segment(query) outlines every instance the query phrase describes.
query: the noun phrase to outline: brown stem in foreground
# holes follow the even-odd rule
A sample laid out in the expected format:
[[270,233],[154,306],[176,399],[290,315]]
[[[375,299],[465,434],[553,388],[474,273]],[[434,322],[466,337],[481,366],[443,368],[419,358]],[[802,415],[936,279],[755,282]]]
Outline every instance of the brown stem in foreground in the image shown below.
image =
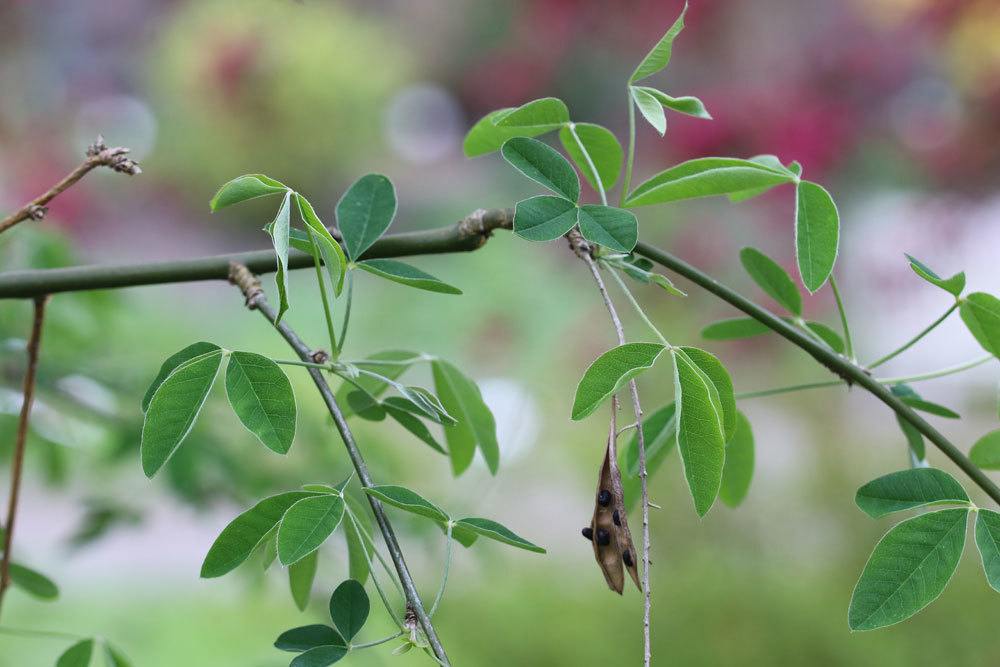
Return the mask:
[[78,181],[91,170],[100,166],[105,166],[117,172],[133,175],[141,174],[141,169],[135,161],[127,157],[130,149],[122,147],[107,147],[102,136],[98,136],[94,144],[88,147],[84,161],[65,177],[46,192],[30,202],[17,211],[0,221],[0,233],[27,219],[42,220],[47,212],[46,204]]
[[[644,603],[643,612],[644,667],[649,667],[651,660],[650,622],[651,612],[651,592],[649,575],[650,553],[649,508],[645,443],[642,421],[642,411],[635,379],[628,381],[633,410],[637,424],[637,437],[639,453],[639,474],[640,478],[643,532],[642,537],[642,574]],[[575,229],[567,235],[571,247],[577,256],[586,263],[597,285],[604,303],[609,313],[620,345],[625,344],[626,340],[621,322],[596,263],[591,254],[591,247]],[[618,437],[612,418],[612,437]],[[612,403],[617,406],[616,396]]]
[[[396,536],[380,502],[371,495],[366,495],[404,590],[407,604],[407,613],[412,612],[420,623],[437,660],[446,666],[450,665],[447,655],[426,612],[404,558]],[[238,286],[246,299],[247,308],[259,311],[278,331],[303,362],[314,362],[313,350],[284,322],[276,322],[276,314],[267,301],[259,281],[245,266],[233,263],[230,270],[230,282]],[[319,368],[307,368],[333,419],[362,486],[367,489],[375,485],[352,433],[329,385]]]
[[11,468],[11,483],[6,520],[4,524],[4,538],[2,560],[0,560],[0,606],[10,583],[10,568],[12,545],[21,484],[25,447],[34,392],[39,350],[44,321],[44,312],[48,297],[44,296],[34,299],[34,319],[30,338],[27,347],[28,361],[23,384],[23,396],[19,419],[14,452]]

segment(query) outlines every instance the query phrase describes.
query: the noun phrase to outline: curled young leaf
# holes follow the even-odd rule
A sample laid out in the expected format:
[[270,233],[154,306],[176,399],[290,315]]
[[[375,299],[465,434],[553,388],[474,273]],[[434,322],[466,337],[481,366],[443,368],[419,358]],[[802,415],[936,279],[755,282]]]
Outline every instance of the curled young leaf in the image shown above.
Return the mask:
[[634,83],[650,76],[662,70],[669,64],[672,54],[672,44],[684,27],[684,17],[687,10],[687,2],[683,10],[673,24],[638,65],[628,80],[630,84]]
[[248,174],[236,178],[223,185],[217,192],[210,202],[210,208],[213,212],[230,205],[251,199],[285,192],[289,189],[283,184],[262,174]]
[[277,264],[275,276],[275,282],[279,298],[279,306],[275,323],[279,322],[289,306],[288,297],[288,254],[290,242],[290,203],[291,191],[287,191],[285,196],[273,221],[267,224],[264,229],[272,238],[273,246],[275,251]]
[[911,268],[916,274],[929,283],[942,289],[956,297],[960,296],[966,285],[966,277],[964,272],[957,273],[946,279],[941,277],[928,266],[909,254],[905,254]]
[[657,98],[648,91],[652,89],[647,89],[642,87],[630,86],[630,93],[636,106],[642,115],[658,133],[662,136],[664,135],[667,127],[667,121],[663,106]]

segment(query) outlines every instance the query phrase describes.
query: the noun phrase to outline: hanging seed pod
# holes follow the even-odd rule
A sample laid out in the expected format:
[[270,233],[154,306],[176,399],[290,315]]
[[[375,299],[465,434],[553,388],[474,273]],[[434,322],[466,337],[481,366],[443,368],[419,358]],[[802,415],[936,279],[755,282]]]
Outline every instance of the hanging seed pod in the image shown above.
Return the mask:
[[594,512],[589,532],[596,559],[610,588],[621,595],[624,587],[624,573],[626,569],[637,587],[641,588],[636,565],[633,556],[635,550],[627,522],[620,472],[617,463],[617,452],[613,436],[608,443],[598,485]]

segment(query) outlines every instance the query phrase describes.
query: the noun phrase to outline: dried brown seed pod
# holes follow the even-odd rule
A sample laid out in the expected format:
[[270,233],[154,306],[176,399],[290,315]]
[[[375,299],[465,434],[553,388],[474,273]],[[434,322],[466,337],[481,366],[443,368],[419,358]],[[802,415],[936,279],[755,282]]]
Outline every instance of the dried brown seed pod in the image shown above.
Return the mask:
[[601,471],[590,530],[591,539],[596,559],[610,588],[621,595],[624,587],[624,573],[626,569],[637,587],[641,588],[637,569],[632,555],[635,551],[628,525],[624,503],[620,472],[617,463],[617,452],[613,438],[609,438]]

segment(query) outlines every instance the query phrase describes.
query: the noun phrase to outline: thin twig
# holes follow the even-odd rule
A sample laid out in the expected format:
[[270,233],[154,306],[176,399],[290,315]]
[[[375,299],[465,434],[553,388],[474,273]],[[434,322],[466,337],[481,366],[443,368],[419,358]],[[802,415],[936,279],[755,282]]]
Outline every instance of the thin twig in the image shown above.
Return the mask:
[[871,370],[889,361],[910,348],[932,331],[949,317],[955,310],[959,308],[960,303],[957,298],[954,303],[939,317],[933,322],[905,343],[891,352],[868,364],[868,369]]
[[2,560],[0,560],[0,606],[10,583],[10,568],[13,538],[22,477],[25,448],[34,393],[39,351],[44,322],[45,307],[48,297],[43,296],[34,299],[34,316],[31,334],[27,347],[28,361],[23,383],[23,394],[13,459],[11,465],[11,482],[6,521],[4,525],[4,539]]
[[129,175],[136,175],[142,172],[139,165],[127,156],[129,149],[122,147],[107,147],[102,136],[98,136],[94,144],[88,147],[84,161],[53,187],[18,210],[0,221],[0,233],[27,219],[40,220],[47,214],[46,205],[57,196],[81,179],[85,175],[96,167],[105,166],[115,171]]

